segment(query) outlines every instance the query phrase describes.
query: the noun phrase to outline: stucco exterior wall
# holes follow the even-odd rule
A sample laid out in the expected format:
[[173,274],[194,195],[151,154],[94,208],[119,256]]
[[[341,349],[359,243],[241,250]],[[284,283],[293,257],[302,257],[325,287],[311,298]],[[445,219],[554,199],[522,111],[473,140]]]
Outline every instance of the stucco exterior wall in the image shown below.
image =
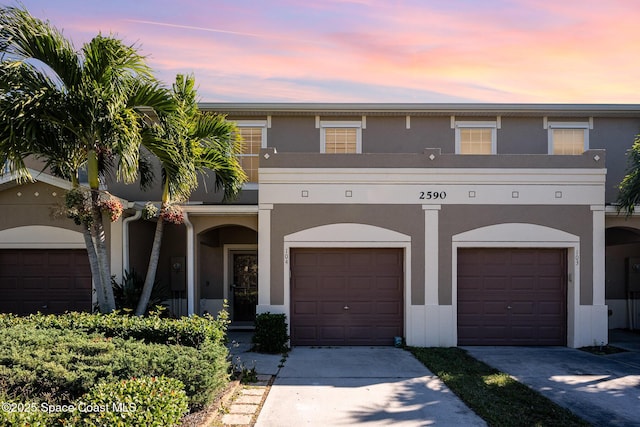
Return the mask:
[[40,182],[36,182],[17,186],[12,186],[3,190],[0,186],[0,204],[4,213],[0,217],[0,229],[7,229],[21,226],[36,225],[48,225],[82,232],[81,227],[75,225],[71,219],[54,215],[58,207],[64,205],[64,197],[67,190]]

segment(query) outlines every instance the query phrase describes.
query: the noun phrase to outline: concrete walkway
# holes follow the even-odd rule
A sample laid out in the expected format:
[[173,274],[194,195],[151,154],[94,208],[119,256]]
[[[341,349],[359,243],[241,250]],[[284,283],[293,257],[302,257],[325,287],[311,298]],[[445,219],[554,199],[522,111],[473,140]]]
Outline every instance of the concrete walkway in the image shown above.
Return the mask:
[[258,374],[276,376],[280,368],[283,363],[283,356],[279,354],[264,354],[250,351],[253,345],[251,341],[254,332],[240,331],[228,331],[228,346],[234,365],[242,365],[248,369],[255,368]]
[[604,356],[594,355],[580,350],[561,347],[463,347],[472,356],[501,371],[505,372],[591,423],[600,426],[640,426],[640,350],[640,336],[633,337],[614,332],[610,336],[610,344],[635,351]]
[[253,332],[244,331],[228,331],[228,348],[235,368],[251,370],[255,368],[258,381],[242,385],[228,404],[225,413],[211,425],[230,427],[249,426],[253,425],[268,391],[268,387],[285,362],[282,355],[263,354],[251,352]]
[[463,404],[443,383],[412,356],[409,352],[391,347],[343,347],[323,348],[295,347],[276,377],[255,425],[260,427],[313,426],[349,426],[359,424],[370,426],[424,426],[433,424],[447,426],[486,426],[485,422]]

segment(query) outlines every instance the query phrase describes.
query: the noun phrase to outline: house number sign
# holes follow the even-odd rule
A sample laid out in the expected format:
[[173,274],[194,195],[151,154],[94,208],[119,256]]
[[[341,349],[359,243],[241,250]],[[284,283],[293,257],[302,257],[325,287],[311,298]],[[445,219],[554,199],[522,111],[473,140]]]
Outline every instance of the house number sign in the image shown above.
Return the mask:
[[419,199],[422,200],[433,200],[444,199],[447,197],[447,193],[444,191],[428,191],[424,192],[422,190],[419,194]]

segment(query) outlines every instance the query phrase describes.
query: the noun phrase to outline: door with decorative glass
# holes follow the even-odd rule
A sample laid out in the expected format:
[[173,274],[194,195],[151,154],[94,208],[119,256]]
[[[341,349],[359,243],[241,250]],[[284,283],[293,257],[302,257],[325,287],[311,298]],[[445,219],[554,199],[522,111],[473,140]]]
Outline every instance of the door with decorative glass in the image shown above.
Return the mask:
[[255,320],[258,297],[258,262],[257,251],[253,250],[240,250],[236,251],[232,251],[230,256],[232,276],[230,297],[231,321],[237,323],[250,322],[252,325]]

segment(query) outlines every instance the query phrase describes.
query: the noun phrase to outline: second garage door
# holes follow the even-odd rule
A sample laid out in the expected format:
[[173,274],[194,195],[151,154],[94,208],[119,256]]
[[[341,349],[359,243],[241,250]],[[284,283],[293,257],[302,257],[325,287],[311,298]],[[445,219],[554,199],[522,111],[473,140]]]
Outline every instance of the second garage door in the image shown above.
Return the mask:
[[394,336],[403,336],[403,249],[386,248],[312,249],[291,249],[291,340],[293,345],[392,345]]
[[66,311],[90,311],[92,304],[92,279],[86,250],[72,249],[1,249],[0,254],[0,312],[9,312],[21,315],[31,314],[39,311],[46,314],[59,313]]
[[565,249],[475,248],[471,249],[459,249],[458,254],[458,345],[566,345],[567,291],[567,253]]

